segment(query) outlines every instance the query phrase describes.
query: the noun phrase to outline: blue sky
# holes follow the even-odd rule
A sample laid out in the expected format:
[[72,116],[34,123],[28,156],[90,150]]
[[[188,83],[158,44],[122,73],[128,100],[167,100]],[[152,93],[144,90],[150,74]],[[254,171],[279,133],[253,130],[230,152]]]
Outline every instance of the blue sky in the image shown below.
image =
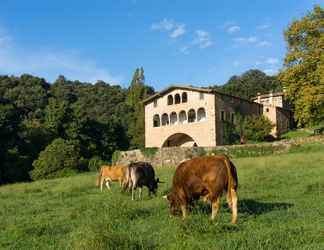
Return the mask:
[[63,0],[48,1],[40,0],[23,1],[19,0],[1,0],[0,11],[0,74],[18,75],[28,73],[43,77],[52,83],[61,73],[70,79],[93,82],[100,79],[112,83],[118,83],[127,88],[136,67],[144,66],[146,82],[158,90],[175,83],[203,86],[225,83],[232,75],[241,73],[252,68],[257,68],[274,75],[281,67],[286,48],[283,36],[283,31],[293,19],[299,18],[311,10],[314,4],[324,5],[324,0],[273,0],[269,1],[245,0],[236,1],[230,0],[122,0]]

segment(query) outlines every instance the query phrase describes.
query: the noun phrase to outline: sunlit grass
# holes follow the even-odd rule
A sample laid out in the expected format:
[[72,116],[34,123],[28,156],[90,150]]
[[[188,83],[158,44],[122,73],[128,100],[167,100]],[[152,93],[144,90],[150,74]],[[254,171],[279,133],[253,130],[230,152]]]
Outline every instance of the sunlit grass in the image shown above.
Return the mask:
[[129,194],[120,192],[118,184],[113,185],[113,192],[105,190],[101,193],[95,185],[96,174],[86,174],[73,177],[4,186],[0,188],[0,249],[7,249],[324,249],[324,147],[312,144],[286,154],[264,157],[233,159],[239,174],[239,225],[230,225],[230,213],[224,201],[220,212],[214,222],[209,221],[210,207],[201,203],[191,212],[188,221],[183,221],[178,217],[169,217],[168,206],[161,196],[168,192],[175,168],[157,168],[157,176],[166,183],[160,185],[157,197],[150,199],[145,191],[143,199],[132,202]]

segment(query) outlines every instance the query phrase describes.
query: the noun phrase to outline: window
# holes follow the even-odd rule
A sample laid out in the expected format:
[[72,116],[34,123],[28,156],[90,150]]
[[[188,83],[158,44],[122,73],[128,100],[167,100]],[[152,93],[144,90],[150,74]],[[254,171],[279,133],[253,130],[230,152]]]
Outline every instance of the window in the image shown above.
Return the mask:
[[187,116],[185,111],[181,111],[179,114],[179,123],[183,124],[187,122]]
[[157,107],[157,99],[155,99],[154,102],[154,107]]
[[176,112],[172,112],[170,115],[170,124],[172,125],[177,124],[177,120],[178,118],[177,117],[177,113]]
[[234,113],[231,113],[231,122],[233,125],[235,121],[235,117]]
[[162,126],[170,125],[169,124],[169,120],[168,113],[167,115],[166,113],[162,115]]
[[153,121],[153,127],[160,127],[160,118],[158,114],[156,114],[155,116],[154,114]]
[[223,111],[221,111],[221,121],[225,121],[225,112]]
[[190,109],[188,112],[188,122],[191,123],[196,121],[196,113],[194,109]]
[[204,99],[204,93],[201,93],[200,91],[199,95],[199,99],[202,100]]
[[167,101],[168,105],[172,105],[173,103],[173,96],[171,95],[169,95]]
[[186,103],[187,101],[187,94],[188,93],[184,92],[182,94],[182,103]]
[[269,108],[266,108],[266,112],[269,112]]
[[181,101],[180,96],[181,95],[177,94],[175,96],[175,104],[179,104]]
[[197,112],[197,119],[198,121],[202,121],[206,120],[206,113],[204,108],[199,108]]

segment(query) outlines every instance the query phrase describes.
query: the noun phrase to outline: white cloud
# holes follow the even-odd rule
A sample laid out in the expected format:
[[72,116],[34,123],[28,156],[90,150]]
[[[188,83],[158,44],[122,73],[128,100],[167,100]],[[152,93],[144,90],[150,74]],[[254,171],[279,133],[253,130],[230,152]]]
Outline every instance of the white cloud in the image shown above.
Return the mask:
[[241,31],[240,30],[240,27],[236,25],[232,26],[231,26],[227,28],[227,32],[230,34],[237,32]]
[[50,49],[36,51],[30,50],[16,46],[13,41],[9,36],[4,36],[0,34],[0,74],[10,74],[19,75],[25,73],[33,74],[45,78],[50,81],[53,81],[59,75],[63,75],[70,79],[90,82],[94,82],[98,80],[103,80],[110,83],[121,83],[122,77],[113,75],[104,68],[98,66],[95,61],[84,57],[81,54],[74,50],[63,51],[49,50]]
[[163,20],[157,23],[153,23],[151,26],[151,29],[154,30],[161,30],[168,31],[171,38],[176,38],[181,36],[185,34],[186,33],[185,24],[182,24],[178,23],[171,19],[164,18]]
[[206,31],[202,30],[196,30],[195,33],[195,37],[192,43],[202,49],[209,47],[212,45],[213,45],[213,43],[210,36],[210,33]]
[[183,24],[179,25],[177,25],[175,29],[174,29],[170,35],[171,38],[176,38],[185,34],[186,30],[185,32],[185,25]]
[[267,47],[271,46],[271,43],[267,41],[263,40],[263,41],[258,42],[257,46],[263,47]]
[[185,47],[182,47],[178,50],[185,55],[191,54],[190,53],[190,51],[188,46],[183,46]]
[[258,40],[256,36],[251,36],[249,37],[242,37],[234,38],[233,40],[236,42],[243,44],[255,44]]
[[256,29],[261,30],[267,29],[271,27],[270,24],[265,24],[261,25],[258,25],[256,28]]
[[277,58],[271,57],[265,60],[266,65],[267,64],[274,65],[279,63],[279,59]]

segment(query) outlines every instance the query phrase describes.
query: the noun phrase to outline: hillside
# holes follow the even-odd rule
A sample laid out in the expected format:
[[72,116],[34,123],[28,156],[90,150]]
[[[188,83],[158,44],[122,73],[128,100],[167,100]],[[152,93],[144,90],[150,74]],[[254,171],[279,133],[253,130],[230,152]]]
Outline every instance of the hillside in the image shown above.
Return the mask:
[[100,192],[95,185],[96,174],[84,174],[73,177],[28,183],[8,185],[0,187],[0,249],[165,249],[324,249],[324,162],[324,147],[321,143],[297,147],[288,153],[274,156],[234,159],[239,174],[239,221],[237,226],[230,225],[230,214],[224,202],[218,217],[212,224],[209,220],[210,212],[209,206],[199,204],[197,209],[190,213],[190,218],[184,222],[179,218],[169,217],[167,203],[161,198],[169,189],[174,168],[157,169],[157,175],[167,183],[161,184],[156,198],[149,199],[145,190],[144,200],[132,202],[129,194],[121,193],[117,184],[113,185],[113,192]]

